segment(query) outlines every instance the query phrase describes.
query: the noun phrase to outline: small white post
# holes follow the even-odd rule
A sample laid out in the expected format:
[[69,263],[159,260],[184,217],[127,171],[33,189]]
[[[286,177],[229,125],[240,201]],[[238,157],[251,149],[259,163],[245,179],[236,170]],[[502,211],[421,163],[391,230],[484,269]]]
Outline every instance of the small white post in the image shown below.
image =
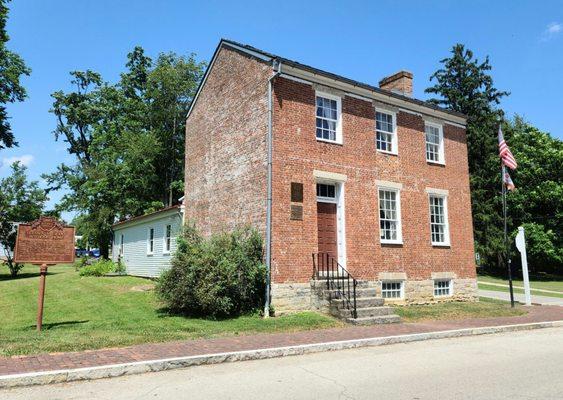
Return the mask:
[[525,240],[525,234],[524,229],[521,225],[518,229],[518,233],[515,240],[517,249],[518,249],[521,255],[522,265],[522,269],[524,285],[525,297],[525,303],[527,306],[531,306],[531,299],[529,278],[528,271],[527,258]]

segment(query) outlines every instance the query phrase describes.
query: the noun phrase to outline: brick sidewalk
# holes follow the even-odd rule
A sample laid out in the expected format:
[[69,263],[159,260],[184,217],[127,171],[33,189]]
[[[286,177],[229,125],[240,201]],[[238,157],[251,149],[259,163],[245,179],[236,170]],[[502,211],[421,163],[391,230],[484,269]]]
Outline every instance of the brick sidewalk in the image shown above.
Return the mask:
[[77,352],[44,354],[28,356],[0,357],[0,376],[5,376],[24,373],[102,366],[107,365],[218,353],[270,348],[338,341],[432,332],[471,328],[555,321],[563,320],[563,307],[553,306],[536,306],[530,308],[530,312],[523,316],[512,317],[457,320],[448,320],[369,326],[364,327],[358,326],[291,333],[251,335],[213,339],[207,339],[138,345],[122,348],[96,350]]

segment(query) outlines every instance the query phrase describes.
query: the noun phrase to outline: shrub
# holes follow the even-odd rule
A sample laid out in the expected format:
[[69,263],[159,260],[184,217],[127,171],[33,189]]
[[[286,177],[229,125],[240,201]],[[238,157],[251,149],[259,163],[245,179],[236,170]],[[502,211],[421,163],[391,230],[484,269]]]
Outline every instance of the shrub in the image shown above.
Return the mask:
[[116,268],[116,264],[110,260],[101,259],[97,261],[80,269],[79,274],[81,276],[102,276],[107,274],[111,272],[115,272]]
[[265,268],[262,262],[262,239],[256,230],[246,227],[230,233],[216,234],[205,240],[193,226],[187,226],[182,237],[178,242],[178,248],[172,262],[171,268],[163,273],[157,284],[157,293],[171,311],[192,316],[221,317],[234,316],[253,311],[262,305],[265,288]]
[[74,264],[75,271],[79,271],[86,266],[87,266],[88,262],[88,258],[86,256],[82,256],[75,260]]

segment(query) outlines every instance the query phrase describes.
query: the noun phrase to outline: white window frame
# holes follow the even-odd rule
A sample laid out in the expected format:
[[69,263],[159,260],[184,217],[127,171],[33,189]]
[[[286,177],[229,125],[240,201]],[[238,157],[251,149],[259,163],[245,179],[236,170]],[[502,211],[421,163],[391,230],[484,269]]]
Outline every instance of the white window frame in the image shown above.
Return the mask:
[[[343,144],[342,123],[342,98],[338,96],[324,92],[320,91],[315,91],[315,108],[314,106],[315,113],[315,137],[317,141],[338,144]],[[335,140],[331,140],[322,138],[318,138],[316,135],[316,119],[321,117],[317,117],[317,97],[320,97],[336,101],[337,105],[337,115],[335,133]]]
[[167,223],[164,227],[163,246],[163,254],[168,255],[166,254],[170,254],[171,250],[172,238],[172,225]]
[[120,237],[120,242],[118,255],[121,256],[125,255],[124,254],[124,234],[121,234]]
[[[147,230],[147,246],[146,251],[147,249],[147,255],[152,255],[154,254],[155,244],[155,228],[150,226]],[[151,230],[152,232],[152,240],[151,237]],[[152,246],[152,251],[151,249]]]
[[[403,244],[402,231],[401,204],[401,194],[400,194],[402,186],[401,184],[377,184],[377,210],[378,214],[379,234],[380,244]],[[397,239],[392,240],[390,239],[385,239],[381,238],[381,219],[380,200],[381,202],[380,193],[382,191],[386,191],[395,192],[396,196],[395,203],[396,201],[397,227]]]
[[[381,281],[381,297],[385,299],[390,301],[395,300],[400,300],[404,299],[404,281],[402,280],[385,280]],[[399,292],[399,297],[385,297],[384,292],[392,292],[396,291],[396,289],[386,290],[384,291],[384,284],[394,284],[396,283],[400,285]]]
[[332,203],[336,204],[337,210],[337,238],[338,260],[339,264],[346,268],[347,259],[346,254],[346,245],[345,198],[345,188],[346,176],[344,175],[319,171],[315,171],[315,184],[322,184],[335,185],[335,198],[316,196],[317,202]]
[[[433,122],[425,121],[425,148],[424,148],[426,160],[429,163],[434,164],[445,165],[444,142],[443,125]],[[426,136],[426,128],[427,126],[439,129],[438,130],[438,136],[440,141],[439,143],[438,154],[439,160],[432,160],[428,159],[426,147],[428,143]]]
[[[451,279],[434,279],[433,286],[433,295],[438,298],[449,297],[453,296],[453,280]],[[448,293],[446,294],[437,294],[436,291],[439,290],[444,290],[444,288],[439,288],[435,286],[440,283],[438,282],[448,282]]]
[[318,202],[331,203],[339,204],[338,203],[338,184],[334,182],[321,181],[317,181],[316,183],[316,187],[319,185],[324,185],[333,186],[335,191],[335,196],[333,197],[319,196],[318,194],[316,197]]
[[[398,155],[398,146],[397,123],[397,113],[386,109],[379,108],[375,108],[375,112],[376,112],[374,120],[375,126],[375,143],[376,151],[381,153],[394,155]],[[377,125],[377,113],[387,114],[392,116],[392,128],[393,132],[381,131],[381,133],[390,134],[392,135],[392,139],[391,143],[392,147],[392,151],[377,149],[377,132],[378,134]]]
[[[429,217],[430,237],[432,246],[441,247],[450,247],[450,234],[449,223],[448,200],[448,195],[443,192],[432,191],[428,191],[428,205]],[[431,208],[431,197],[441,198],[443,199],[444,219],[444,242],[435,242],[432,237],[432,231]]]

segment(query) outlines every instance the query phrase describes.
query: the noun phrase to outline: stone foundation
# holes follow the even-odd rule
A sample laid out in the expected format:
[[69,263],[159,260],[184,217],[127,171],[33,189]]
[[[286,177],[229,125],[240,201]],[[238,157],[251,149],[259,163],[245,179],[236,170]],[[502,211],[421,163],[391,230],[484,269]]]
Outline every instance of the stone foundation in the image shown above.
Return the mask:
[[[273,284],[271,289],[272,301],[276,315],[281,315],[293,312],[313,310],[328,313],[329,309],[329,302],[321,296],[324,282],[313,280],[307,283],[295,283]],[[395,300],[385,298],[386,304],[428,304],[452,301],[478,301],[477,281],[473,278],[452,278],[453,286],[452,296],[434,297],[434,283],[433,279],[423,280],[404,280],[404,298]],[[377,296],[381,296],[381,280],[368,282],[366,287],[376,288]],[[436,279],[450,278],[442,275],[433,277]]]

